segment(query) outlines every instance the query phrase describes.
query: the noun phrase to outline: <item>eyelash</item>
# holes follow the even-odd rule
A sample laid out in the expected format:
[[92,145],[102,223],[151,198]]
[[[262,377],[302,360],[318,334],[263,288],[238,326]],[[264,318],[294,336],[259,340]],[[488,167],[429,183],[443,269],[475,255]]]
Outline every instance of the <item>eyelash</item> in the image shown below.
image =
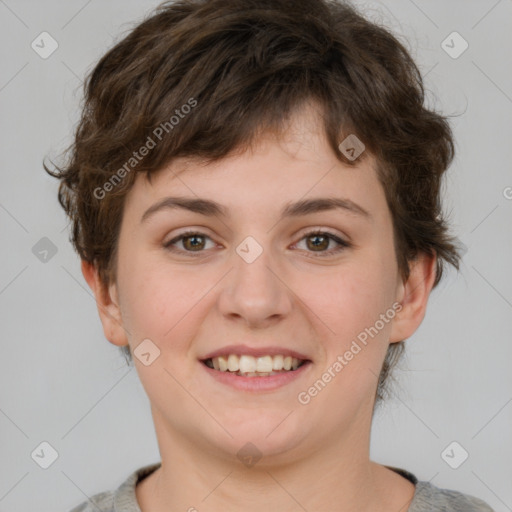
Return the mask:
[[[304,234],[300,240],[316,235],[325,236],[339,244],[339,247],[333,250],[316,253],[315,257],[326,257],[334,255],[352,246],[350,243],[327,231],[314,230]],[[206,251],[191,251],[179,250],[171,246],[183,239],[194,236],[198,236],[212,239],[203,233],[195,231],[186,231],[163,245],[168,250],[172,252],[184,253],[188,256],[197,257],[202,255]]]

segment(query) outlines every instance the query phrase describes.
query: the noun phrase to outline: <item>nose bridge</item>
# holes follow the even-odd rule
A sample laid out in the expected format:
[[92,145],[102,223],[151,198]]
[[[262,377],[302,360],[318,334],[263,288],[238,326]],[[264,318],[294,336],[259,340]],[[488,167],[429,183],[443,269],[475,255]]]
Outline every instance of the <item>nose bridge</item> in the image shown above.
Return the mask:
[[256,324],[277,316],[285,315],[289,311],[291,304],[288,288],[283,284],[283,278],[279,277],[279,270],[280,265],[270,246],[270,236],[264,237],[260,235],[257,240],[252,236],[246,237],[235,249],[232,255],[233,270],[229,274],[228,280],[220,301],[222,312],[227,315],[243,317],[248,323]]

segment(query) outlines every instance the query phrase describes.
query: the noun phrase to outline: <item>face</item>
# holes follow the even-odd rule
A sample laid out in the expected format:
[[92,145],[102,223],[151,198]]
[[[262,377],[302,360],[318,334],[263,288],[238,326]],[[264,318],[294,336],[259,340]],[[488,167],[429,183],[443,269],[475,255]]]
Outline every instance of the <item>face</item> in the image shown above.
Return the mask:
[[[263,138],[253,149],[205,166],[191,159],[178,159],[152,177],[151,184],[140,174],[126,199],[119,241],[117,283],[110,288],[114,304],[118,304],[123,330],[109,330],[109,340],[119,345],[129,343],[133,353],[142,341],[147,365],[134,355],[136,369],[150,400],[156,428],[204,450],[231,457],[249,441],[265,456],[298,459],[337,442],[342,432],[352,437],[369,426],[378,376],[390,341],[400,336],[393,331],[399,315],[393,305],[404,298],[394,250],[392,219],[371,157],[352,168],[337,160],[322,134],[319,117],[306,108],[295,114],[284,137],[279,141],[271,137]],[[214,351],[239,344],[273,354],[290,351],[303,355],[310,363],[278,377],[279,382],[266,385],[273,377],[231,377],[228,383],[218,377],[221,372],[207,368],[202,360]],[[148,211],[167,197],[208,200],[221,206],[215,215],[167,205]],[[315,199],[337,199],[341,206],[327,209],[309,208],[281,215],[298,203]],[[240,389],[233,381],[262,380],[261,388]]]

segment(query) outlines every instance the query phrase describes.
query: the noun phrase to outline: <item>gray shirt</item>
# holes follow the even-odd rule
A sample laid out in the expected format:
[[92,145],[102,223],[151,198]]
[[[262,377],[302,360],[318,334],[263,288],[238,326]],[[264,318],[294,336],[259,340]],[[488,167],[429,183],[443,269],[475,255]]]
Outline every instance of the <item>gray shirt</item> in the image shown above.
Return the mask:
[[[494,510],[481,500],[475,497],[455,491],[439,488],[425,481],[420,481],[412,474],[402,469],[386,466],[413,482],[416,488],[413,499],[407,512],[494,512]],[[160,467],[161,463],[156,463],[151,465],[140,468],[134,472],[121,484],[117,490],[104,492],[92,496],[90,501],[86,501],[74,508],[69,512],[141,512],[136,498],[135,489],[138,482]]]

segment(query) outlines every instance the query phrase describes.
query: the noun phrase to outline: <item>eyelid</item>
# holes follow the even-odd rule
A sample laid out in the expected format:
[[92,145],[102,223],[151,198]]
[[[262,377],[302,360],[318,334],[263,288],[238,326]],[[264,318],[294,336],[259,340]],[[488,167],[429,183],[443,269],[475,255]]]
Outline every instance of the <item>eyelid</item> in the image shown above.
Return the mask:
[[163,243],[164,248],[172,252],[180,253],[194,256],[199,255],[206,252],[206,250],[194,252],[195,251],[185,251],[180,249],[176,249],[171,246],[187,237],[198,236],[209,239],[215,243],[212,237],[203,231],[201,231],[205,228],[197,229],[190,229],[190,228],[173,237],[168,241]]
[[[352,242],[344,235],[332,232],[329,228],[317,227],[305,228],[305,231],[296,235],[300,238],[291,246],[294,247],[307,237],[315,235],[327,235],[333,241],[338,244],[337,248],[326,251],[306,251],[310,257],[326,257],[337,254],[353,246]],[[195,251],[187,251],[180,249],[173,248],[172,245],[188,237],[197,236],[209,239],[215,243],[212,237],[206,233],[198,229],[193,229],[189,228],[173,237],[170,241],[164,242],[163,246],[169,251],[190,256],[200,256],[208,252],[207,250]],[[310,256],[316,253],[318,256]]]
[[350,239],[348,236],[343,233],[324,226],[318,225],[320,226],[312,226],[299,231],[297,233],[294,237],[299,236],[301,237],[301,239],[305,236],[310,235],[316,233],[321,233],[328,234],[343,240],[347,243],[349,243]]
[[337,255],[345,250],[353,247],[352,242],[347,239],[348,237],[333,232],[326,228],[317,227],[319,228],[310,228],[299,236],[299,240],[293,245],[294,247],[306,238],[316,235],[327,235],[328,238],[338,244],[336,248],[325,251],[305,251],[307,257],[318,258],[326,258]]

